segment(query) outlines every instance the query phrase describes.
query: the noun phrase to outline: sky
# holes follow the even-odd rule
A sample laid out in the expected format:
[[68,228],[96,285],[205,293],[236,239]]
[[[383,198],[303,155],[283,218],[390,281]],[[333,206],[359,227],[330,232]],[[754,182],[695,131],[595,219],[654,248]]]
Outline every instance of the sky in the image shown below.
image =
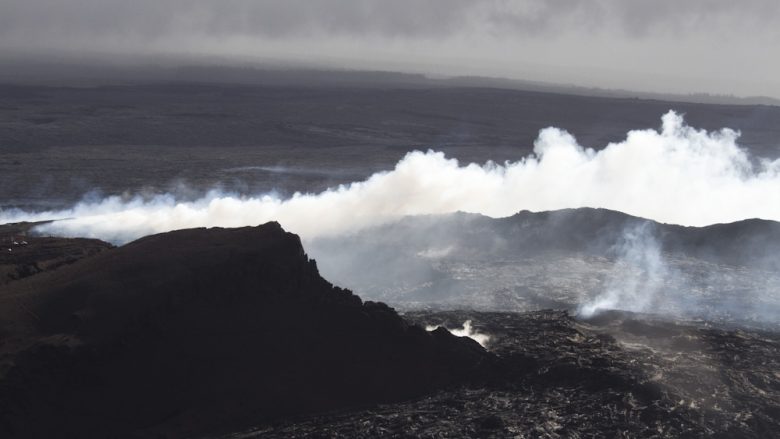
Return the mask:
[[140,60],[148,58],[217,57],[225,63],[268,62],[346,69],[392,70],[446,76],[479,75],[605,88],[668,93],[702,93],[780,98],[780,3],[776,0],[401,0],[43,0],[0,0],[0,56],[49,57]]

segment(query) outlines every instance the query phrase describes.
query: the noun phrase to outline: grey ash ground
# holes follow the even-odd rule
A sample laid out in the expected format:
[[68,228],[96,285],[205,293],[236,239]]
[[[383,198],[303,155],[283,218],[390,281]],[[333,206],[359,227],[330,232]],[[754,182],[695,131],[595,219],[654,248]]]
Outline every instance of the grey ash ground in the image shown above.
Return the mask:
[[[780,302],[776,292],[780,286],[780,269],[776,256],[780,251],[780,222],[749,220],[700,228],[684,227],[659,223],[608,210],[583,208],[535,213],[525,211],[500,219],[465,213],[413,217],[344,236],[316,239],[306,245],[318,260],[324,276],[373,300],[380,300],[404,310],[425,309],[461,309],[520,312],[553,308],[577,312],[581,305],[592,303],[608,291],[616,292],[621,308],[675,316],[771,327],[776,331]],[[632,241],[626,241],[626,234],[633,236]]]

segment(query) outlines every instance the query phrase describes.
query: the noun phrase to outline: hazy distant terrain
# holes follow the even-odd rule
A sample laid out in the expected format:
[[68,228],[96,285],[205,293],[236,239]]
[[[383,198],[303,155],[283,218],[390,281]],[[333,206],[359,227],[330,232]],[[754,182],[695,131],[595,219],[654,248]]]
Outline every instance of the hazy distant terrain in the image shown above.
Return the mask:
[[291,86],[159,84],[76,88],[0,85],[0,207],[47,207],[68,205],[92,190],[107,193],[167,191],[186,196],[189,190],[201,191],[216,187],[248,194],[267,191],[320,190],[331,185],[359,180],[378,170],[389,169],[409,150],[434,148],[466,162],[517,160],[530,154],[540,129],[557,125],[575,135],[581,145],[601,150],[610,142],[623,140],[628,130],[658,127],[660,115],[672,108],[684,114],[688,124],[711,131],[725,127],[743,131],[740,143],[758,157],[780,157],[780,108],[771,106],[711,105],[630,99],[599,98],[490,88],[405,86],[392,81],[383,87],[381,81],[368,86],[304,85]]
[[603,209],[572,209],[537,213],[524,211],[507,218],[496,219],[470,214],[412,217],[387,225],[341,236],[312,240],[307,247],[326,277],[373,300],[380,300],[404,309],[462,309],[523,312],[552,308],[587,314],[612,308],[694,319],[776,325],[780,309],[780,264],[776,256],[780,251],[780,222],[754,220],[697,228],[662,224]]

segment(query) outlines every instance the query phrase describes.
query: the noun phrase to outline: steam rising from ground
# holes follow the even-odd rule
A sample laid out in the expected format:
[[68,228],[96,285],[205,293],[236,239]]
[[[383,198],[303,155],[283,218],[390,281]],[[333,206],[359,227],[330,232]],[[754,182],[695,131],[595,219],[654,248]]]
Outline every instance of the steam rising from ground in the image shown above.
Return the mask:
[[605,309],[618,309],[636,312],[648,312],[661,299],[660,294],[670,273],[670,269],[665,262],[660,244],[652,234],[650,223],[644,223],[638,226],[624,230],[622,240],[616,244],[617,260],[607,278],[605,291],[595,298],[579,307],[578,314],[584,317],[590,317]]
[[[486,346],[490,339],[489,335],[477,332],[473,329],[471,320],[466,320],[463,324],[462,329],[447,330],[454,335],[460,337],[468,337],[478,342],[482,347]],[[436,325],[426,326],[426,331],[431,331],[435,330],[440,327]]]
[[737,144],[738,132],[728,129],[710,133],[684,125],[682,116],[671,111],[662,117],[662,129],[630,131],[624,141],[608,145],[601,151],[582,148],[569,133],[557,128],[548,128],[541,131],[534,147],[534,154],[514,163],[461,164],[439,152],[410,152],[390,171],[375,174],[363,181],[341,186],[316,194],[298,194],[286,199],[272,194],[256,195],[227,194],[213,191],[194,201],[182,201],[168,194],[151,197],[109,197],[101,200],[81,202],[69,210],[50,212],[27,212],[15,210],[0,212],[0,223],[49,219],[60,219],[38,228],[41,232],[69,236],[90,236],[121,243],[149,234],[190,227],[255,225],[272,220],[279,221],[285,228],[306,238],[334,235],[392,221],[407,215],[436,214],[465,211],[496,217],[507,216],[523,209],[534,211],[581,207],[602,207],[663,222],[699,226],[748,218],[780,219],[780,161],[752,160]]

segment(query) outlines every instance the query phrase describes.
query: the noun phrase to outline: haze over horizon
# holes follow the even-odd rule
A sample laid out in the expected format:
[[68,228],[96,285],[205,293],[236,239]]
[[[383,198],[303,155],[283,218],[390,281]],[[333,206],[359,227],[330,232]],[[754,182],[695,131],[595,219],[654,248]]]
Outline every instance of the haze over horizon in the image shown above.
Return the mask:
[[683,3],[666,0],[653,2],[608,0],[593,1],[489,0],[367,1],[341,0],[305,1],[233,0],[216,3],[199,0],[176,0],[121,2],[117,0],[24,1],[8,0],[0,4],[0,64],[12,57],[43,61],[54,59],[118,62],[131,65],[149,61],[178,63],[186,59],[218,59],[226,65],[254,63],[339,69],[397,71],[447,76],[484,76],[643,92],[691,94],[699,93],[780,98],[780,59],[771,52],[780,42],[780,29],[774,25],[780,17],[780,4],[770,0],[752,0],[741,2],[694,0]]
[[377,172],[363,180],[332,187],[318,193],[309,192],[283,197],[275,193],[226,193],[216,188],[193,200],[183,200],[171,193],[157,194],[151,197],[140,194],[102,197],[88,196],[68,209],[57,211],[0,210],[0,223],[55,221],[38,227],[39,231],[60,236],[89,236],[119,244],[150,234],[195,227],[237,227],[276,221],[305,239],[346,234],[372,226],[385,224],[407,216],[470,212],[498,218],[509,216],[521,210],[542,211],[584,207],[605,208],[664,223],[698,227],[753,218],[780,221],[780,200],[776,189],[780,180],[780,161],[754,157],[737,143],[739,134],[728,128],[711,132],[686,125],[682,116],[672,111],[664,115],[660,129],[631,130],[622,142],[611,143],[601,150],[583,148],[570,133],[555,127],[540,131],[532,154],[515,162],[461,163],[433,150],[409,152],[393,169]]

